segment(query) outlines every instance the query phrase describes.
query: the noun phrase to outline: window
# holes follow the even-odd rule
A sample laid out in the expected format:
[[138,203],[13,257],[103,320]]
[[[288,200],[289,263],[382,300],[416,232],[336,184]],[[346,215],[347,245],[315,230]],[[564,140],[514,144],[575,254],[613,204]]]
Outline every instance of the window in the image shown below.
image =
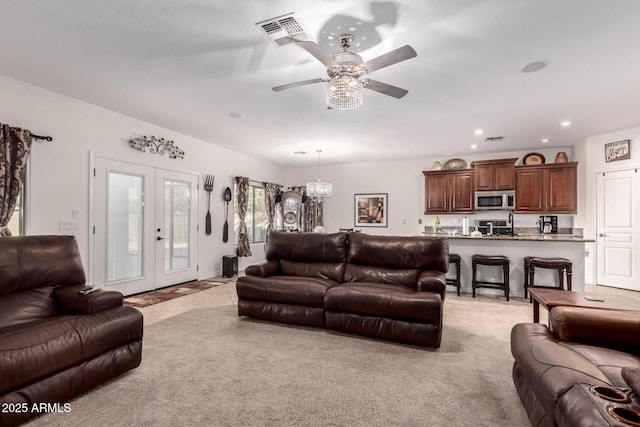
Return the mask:
[[[245,218],[249,243],[257,243],[264,242],[266,238],[266,233],[269,222],[266,210],[265,197],[265,191],[263,187],[259,185],[249,184],[249,197],[247,211]],[[234,198],[234,241],[237,245],[239,228],[238,206],[237,201],[238,187],[235,183],[234,190],[235,197]]]
[[10,231],[13,236],[19,236],[25,234],[24,225],[24,214],[25,186],[24,181],[23,183],[18,200],[15,205],[14,212],[9,221],[8,227]]

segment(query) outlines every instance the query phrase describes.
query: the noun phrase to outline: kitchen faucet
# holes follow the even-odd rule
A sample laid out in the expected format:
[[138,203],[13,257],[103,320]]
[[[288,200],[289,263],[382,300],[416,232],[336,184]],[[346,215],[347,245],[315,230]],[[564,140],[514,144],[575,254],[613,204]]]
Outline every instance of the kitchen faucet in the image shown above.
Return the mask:
[[511,228],[510,233],[510,235],[513,236],[515,235],[514,229],[515,231],[514,224],[514,219],[513,212],[509,212],[508,221],[508,225],[509,223]]

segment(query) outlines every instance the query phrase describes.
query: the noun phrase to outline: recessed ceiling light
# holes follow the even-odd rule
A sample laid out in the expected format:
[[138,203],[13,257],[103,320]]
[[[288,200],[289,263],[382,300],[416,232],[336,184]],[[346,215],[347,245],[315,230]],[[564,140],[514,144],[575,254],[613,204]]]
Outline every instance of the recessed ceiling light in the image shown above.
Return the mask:
[[571,126],[572,123],[569,121],[564,121],[560,123],[560,126],[564,127],[568,127]]
[[476,135],[480,135],[484,134],[484,131],[482,129],[479,129],[475,130],[474,134]]
[[551,140],[548,138],[544,138],[539,141],[542,143],[549,143]]
[[549,61],[545,60],[541,60],[539,61],[535,61],[524,66],[520,71],[524,73],[531,73],[536,72],[542,69],[547,67],[549,65]]
[[298,151],[294,152],[294,154],[302,155],[306,154],[306,151]]
[[477,144],[473,144],[469,147],[472,149],[477,149],[478,147],[478,145]]
[[244,114],[235,112],[231,112],[230,114],[229,112],[229,117],[236,119],[244,118],[245,117]]

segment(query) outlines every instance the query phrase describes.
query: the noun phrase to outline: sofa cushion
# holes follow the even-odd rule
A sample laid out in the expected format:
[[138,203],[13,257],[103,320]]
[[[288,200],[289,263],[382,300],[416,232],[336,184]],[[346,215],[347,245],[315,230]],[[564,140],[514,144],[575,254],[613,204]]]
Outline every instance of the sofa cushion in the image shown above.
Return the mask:
[[422,322],[437,325],[441,325],[442,311],[442,302],[439,294],[428,292],[417,292],[410,288],[390,284],[367,282],[354,282],[339,285],[328,290],[325,299],[325,310],[329,311],[353,313],[363,315],[384,317]]
[[240,299],[247,299],[285,303],[305,305],[313,307],[323,307],[325,293],[330,288],[338,285],[338,281],[316,277],[286,276],[271,276],[267,278],[256,276],[241,276],[236,283],[236,290]]
[[283,276],[294,276],[315,277],[334,280],[333,281],[339,282],[343,280],[345,265],[344,263],[312,262],[299,262],[282,259],[280,263],[280,268]]
[[11,293],[0,297],[0,329],[12,326],[44,319],[53,316],[57,315],[57,307],[56,302],[53,296],[54,291],[54,287],[43,287]]
[[636,395],[640,396],[640,367],[633,368],[625,367],[621,370],[621,374],[627,385],[633,390]]
[[85,275],[77,242],[74,236],[16,236],[12,237],[1,237],[0,242],[0,295],[40,287],[81,284],[85,284]]
[[368,235],[361,233],[350,233],[349,240],[348,262],[356,264],[388,268],[436,270],[444,273],[448,272],[448,240],[444,238],[415,237],[381,236]]
[[[32,322],[0,330],[0,393],[5,393],[43,379],[70,367],[86,361],[112,349],[142,338],[142,314],[132,307],[125,306],[92,315],[76,316],[58,316],[48,319]],[[107,365],[104,369],[111,369]]]
[[390,268],[361,265],[348,263],[345,268],[344,282],[368,282],[383,283],[403,286],[415,289],[417,286],[417,282],[421,272],[421,269],[412,269]]
[[346,262],[347,250],[347,233],[335,233],[331,234],[317,233],[290,233],[273,231],[269,233],[268,242],[266,246],[266,260],[282,259],[301,262],[320,262],[337,263]]

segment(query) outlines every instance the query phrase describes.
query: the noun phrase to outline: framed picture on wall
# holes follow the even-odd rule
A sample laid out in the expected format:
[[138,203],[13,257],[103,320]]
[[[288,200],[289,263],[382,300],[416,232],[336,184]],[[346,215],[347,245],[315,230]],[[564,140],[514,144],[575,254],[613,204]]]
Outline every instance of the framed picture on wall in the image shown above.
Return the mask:
[[374,194],[354,194],[354,223],[355,227],[387,227],[387,209],[388,193],[376,193]]
[[620,160],[630,159],[630,140],[624,140],[605,144],[605,161],[608,162]]

